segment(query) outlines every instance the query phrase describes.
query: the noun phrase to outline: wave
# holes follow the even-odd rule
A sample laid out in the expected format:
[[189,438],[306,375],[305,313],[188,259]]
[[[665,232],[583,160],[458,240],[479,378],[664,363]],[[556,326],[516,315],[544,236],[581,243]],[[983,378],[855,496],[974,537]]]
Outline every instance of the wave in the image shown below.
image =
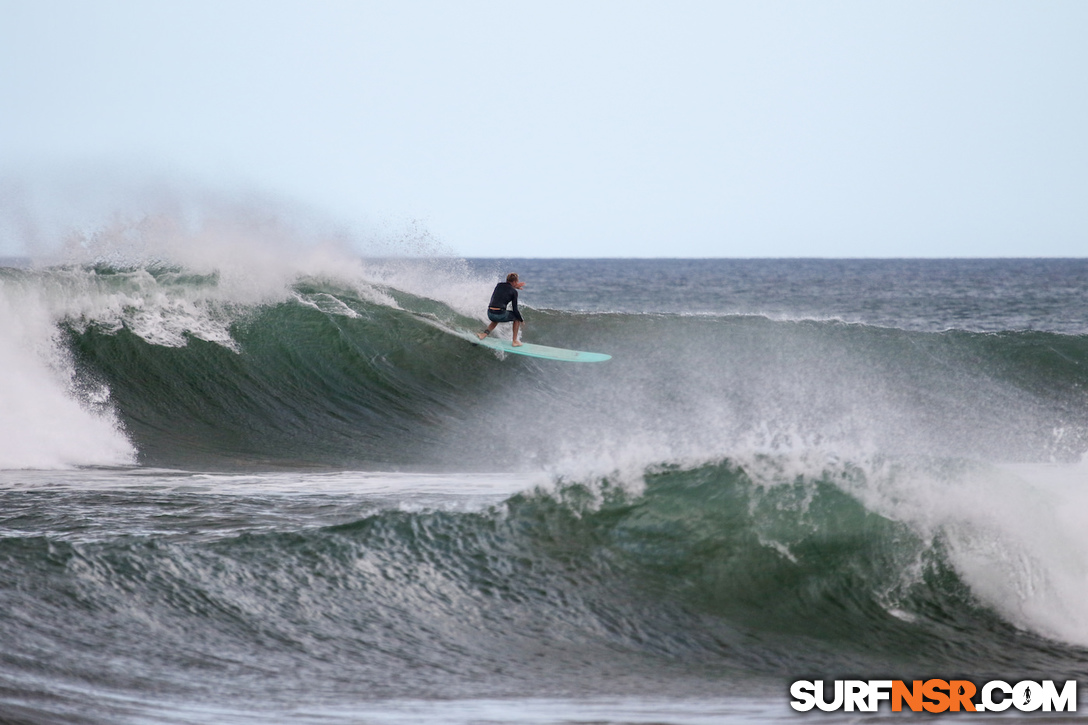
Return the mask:
[[[256,496],[225,497],[209,509],[206,500],[172,494],[169,505],[193,518],[174,533],[94,538],[75,526],[76,536],[7,536],[0,541],[5,677],[48,676],[114,690],[135,689],[192,696],[292,698],[314,687],[343,696],[437,697],[537,693],[634,691],[650,682],[690,677],[694,667],[713,683],[731,672],[780,676],[888,671],[904,677],[954,671],[983,676],[1083,677],[1086,651],[1026,632],[974,592],[955,552],[961,544],[950,527],[924,535],[919,528],[873,511],[848,491],[871,489],[873,474],[845,465],[796,476],[776,458],[681,468],[665,466],[646,473],[640,492],[606,478],[529,491],[481,511],[380,509],[340,525],[282,529],[262,517],[277,505]],[[148,508],[147,493],[68,493],[61,516],[77,519],[106,505],[115,512]],[[186,535],[214,509],[215,522],[255,522],[215,537]]]
[[[355,263],[358,274],[275,276],[274,284],[248,287],[223,274],[159,265],[120,268],[97,266],[2,271],[5,313],[0,348],[11,360],[6,393],[29,404],[5,407],[2,425],[11,435],[0,457],[0,467],[128,462],[185,467],[332,466],[477,470],[497,465],[565,471],[594,460],[597,472],[664,461],[703,461],[744,452],[820,447],[842,457],[881,454],[952,456],[989,461],[1074,461],[1088,448],[1088,337],[1041,332],[922,332],[816,320],[773,320],[757,316],[689,316],[532,310],[526,339],[546,344],[610,352],[613,362],[588,369],[498,356],[448,334],[442,327],[473,329],[480,324],[471,301],[486,298],[488,282],[450,275],[446,289],[421,290],[419,267]],[[59,418],[76,440],[58,448],[51,423]]]

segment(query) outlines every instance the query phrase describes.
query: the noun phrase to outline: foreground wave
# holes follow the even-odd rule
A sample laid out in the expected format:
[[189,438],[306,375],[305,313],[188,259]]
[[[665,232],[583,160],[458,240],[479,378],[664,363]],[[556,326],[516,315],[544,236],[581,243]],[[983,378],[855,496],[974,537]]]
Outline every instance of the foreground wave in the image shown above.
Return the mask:
[[[15,518],[0,544],[0,599],[7,615],[0,624],[5,647],[0,681],[17,690],[43,678],[110,692],[155,692],[178,698],[268,698],[279,704],[324,697],[419,697],[630,692],[662,679],[701,680],[705,691],[736,671],[750,675],[843,674],[880,671],[906,676],[936,672],[1084,678],[1087,650],[1050,641],[1015,627],[974,595],[954,568],[948,531],[926,538],[915,528],[868,510],[845,489],[866,487],[865,474],[848,467],[815,476],[781,477],[774,486],[756,469],[781,466],[775,461],[723,462],[690,470],[664,468],[647,475],[638,494],[607,480],[535,490],[479,511],[381,509],[342,524],[299,529],[270,511],[271,501],[260,497],[98,492],[57,496],[48,534],[30,534],[44,522]],[[89,535],[79,520],[101,519],[107,509],[133,532],[171,512],[182,521],[175,530],[132,535]],[[51,510],[23,490],[4,494],[5,510]]]

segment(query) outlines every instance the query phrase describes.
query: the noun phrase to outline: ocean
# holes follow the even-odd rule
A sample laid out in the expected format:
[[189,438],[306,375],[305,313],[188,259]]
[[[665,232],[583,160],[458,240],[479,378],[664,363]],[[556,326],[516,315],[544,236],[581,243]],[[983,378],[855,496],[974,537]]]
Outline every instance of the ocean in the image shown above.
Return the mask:
[[[856,721],[857,713],[802,715],[790,709],[790,683],[799,679],[1088,679],[1088,260],[485,259],[362,257],[311,247],[260,253],[218,242],[194,254],[134,256],[123,249],[0,264],[0,723],[711,723]],[[608,363],[571,364],[507,355],[475,346],[448,331],[481,328],[491,288],[511,270],[521,275],[525,341],[612,354]]]

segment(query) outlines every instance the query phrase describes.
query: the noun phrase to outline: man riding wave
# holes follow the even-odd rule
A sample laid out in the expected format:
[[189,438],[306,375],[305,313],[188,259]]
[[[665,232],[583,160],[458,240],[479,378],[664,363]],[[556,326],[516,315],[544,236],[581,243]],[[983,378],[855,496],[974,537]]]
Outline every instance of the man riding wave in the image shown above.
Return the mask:
[[[482,340],[487,337],[496,327],[500,323],[513,322],[512,345],[517,347],[522,345],[518,338],[520,329],[524,321],[517,305],[518,297],[518,290],[524,287],[525,283],[519,281],[518,274],[513,272],[508,274],[505,282],[498,283],[494,290],[488,307],[487,316],[491,322],[487,328],[476,335]],[[508,303],[512,308],[507,309]]]

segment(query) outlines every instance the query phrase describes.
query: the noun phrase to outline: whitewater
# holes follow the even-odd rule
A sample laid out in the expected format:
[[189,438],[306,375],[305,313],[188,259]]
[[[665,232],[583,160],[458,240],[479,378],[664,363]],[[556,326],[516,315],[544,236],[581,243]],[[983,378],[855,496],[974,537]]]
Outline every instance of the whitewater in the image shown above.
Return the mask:
[[[544,260],[362,255],[276,227],[230,224],[188,225],[151,218],[75,236],[61,251],[0,264],[0,720],[33,723],[745,722],[798,719],[788,706],[790,681],[849,677],[1088,680],[1088,260]],[[526,342],[612,354],[609,363],[581,366],[510,356],[473,346],[449,331],[481,328],[492,285],[512,270],[522,276]]]

